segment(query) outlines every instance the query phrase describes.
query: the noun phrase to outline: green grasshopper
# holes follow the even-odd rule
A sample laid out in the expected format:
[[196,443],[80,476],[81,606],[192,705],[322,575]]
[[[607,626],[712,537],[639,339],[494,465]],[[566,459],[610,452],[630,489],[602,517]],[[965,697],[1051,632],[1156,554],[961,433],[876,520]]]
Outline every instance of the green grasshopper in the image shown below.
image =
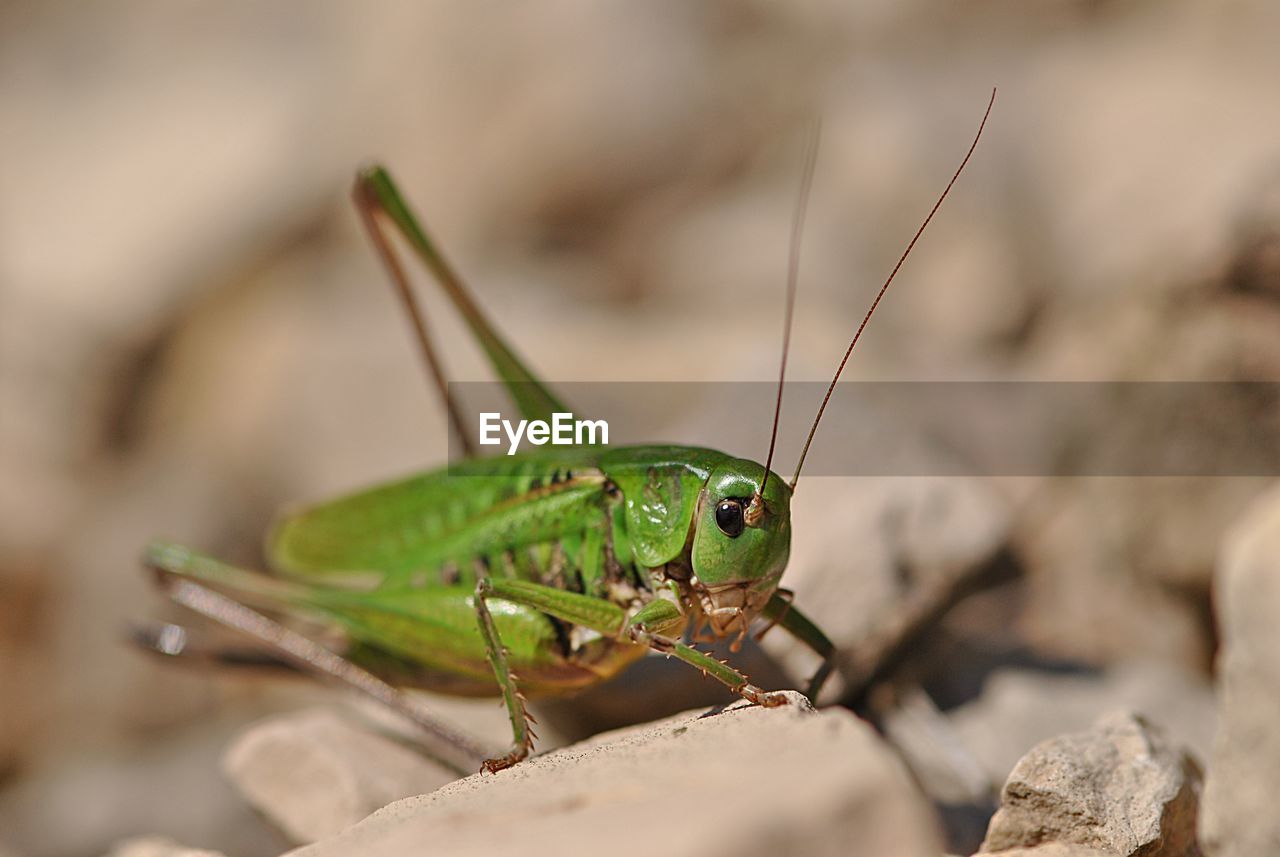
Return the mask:
[[[651,650],[672,656],[712,677],[746,700],[767,707],[786,703],[786,694],[762,690],[739,671],[683,640],[731,638],[735,652],[756,618],[781,627],[823,660],[806,691],[814,699],[833,665],[834,647],[824,633],[791,603],[791,592],[779,587],[791,541],[790,503],[805,456],[840,373],[889,285],[972,155],[991,109],[990,103],[965,158],[891,272],[855,334],[826,392],[790,484],[770,469],[780,413],[796,278],[798,239],[816,151],[816,133],[810,145],[793,234],[782,360],[769,454],[764,465],[709,449],[675,446],[545,448],[517,455],[466,459],[440,469],[283,515],[266,540],[270,575],[238,568],[170,543],[153,543],[144,558],[171,599],[258,638],[295,665],[354,686],[411,717],[472,759],[487,756],[469,740],[420,712],[396,686],[418,687],[458,695],[501,695],[514,737],[507,752],[483,761],[482,770],[495,773],[528,757],[534,737],[523,694],[555,694],[579,689],[611,677]],[[386,170],[375,166],[357,175],[353,196],[363,221],[404,302],[455,431],[470,448],[422,314],[383,224],[389,221],[434,276],[472,332],[525,420],[548,420],[567,409],[507,346],[411,212]],[[344,639],[341,655],[258,611],[315,619]]]

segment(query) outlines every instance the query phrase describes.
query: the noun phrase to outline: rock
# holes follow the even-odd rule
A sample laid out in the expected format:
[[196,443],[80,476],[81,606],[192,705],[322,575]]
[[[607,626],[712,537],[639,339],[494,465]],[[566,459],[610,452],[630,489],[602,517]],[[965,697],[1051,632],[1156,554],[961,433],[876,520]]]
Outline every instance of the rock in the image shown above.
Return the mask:
[[1086,729],[1103,714],[1119,708],[1160,713],[1163,725],[1172,743],[1187,746],[1197,759],[1208,759],[1217,719],[1212,689],[1205,680],[1171,665],[1154,662],[1135,662],[1119,665],[1100,674],[1055,674],[1019,668],[1001,669],[986,678],[980,697],[951,711],[949,717],[962,745],[973,755],[996,788],[1003,783],[1026,749],[1054,736]]
[[1114,852],[1100,851],[1086,846],[1055,842],[1029,848],[1018,848],[997,852],[995,857],[1114,857]]
[[1218,662],[1220,726],[1206,782],[1203,830],[1206,849],[1218,857],[1238,857],[1280,853],[1280,816],[1276,811],[1276,797],[1280,792],[1280,736],[1275,729],[1280,708],[1280,486],[1268,491],[1230,532],[1223,549],[1216,586],[1216,601],[1223,642]]
[[1091,729],[1044,741],[1020,760],[1003,788],[1001,807],[991,821],[981,851],[987,853],[1054,842],[1087,846],[1128,857],[1199,857],[1195,826],[1201,780],[1198,768],[1185,753],[1168,745],[1158,732],[1137,715],[1121,712],[1101,718]]
[[307,843],[338,832],[392,801],[432,791],[457,778],[454,773],[414,751],[410,746],[357,724],[350,718],[327,709],[314,709],[268,718],[249,727],[229,747],[223,759],[224,770],[248,801],[295,843]]
[[896,688],[894,704],[887,707],[879,717],[878,724],[886,738],[900,754],[928,796],[937,803],[950,807],[967,805],[986,808],[974,830],[969,831],[974,844],[980,839],[994,804],[995,791],[980,764],[956,732],[952,723],[923,689],[917,686]]
[[712,717],[701,711],[609,734],[532,759],[496,775],[473,775],[429,794],[395,803],[341,834],[290,853],[291,857],[400,855],[419,852],[428,842],[433,853],[500,855],[607,853],[611,855],[761,855],[774,853],[936,855],[941,851],[935,818],[899,761],[868,725],[841,708],[815,713],[798,694],[788,706],[771,709],[736,704]]
[[114,845],[106,857],[224,857],[220,852],[187,847],[167,837],[161,836],[144,836],[123,841]]

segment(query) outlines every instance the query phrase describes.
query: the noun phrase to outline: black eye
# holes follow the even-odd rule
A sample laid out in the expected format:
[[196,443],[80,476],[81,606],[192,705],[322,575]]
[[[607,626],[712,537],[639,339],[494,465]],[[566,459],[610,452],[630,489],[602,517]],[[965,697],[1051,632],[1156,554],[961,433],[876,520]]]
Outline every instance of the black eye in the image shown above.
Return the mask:
[[731,499],[725,499],[718,504],[716,510],[716,522],[723,533],[732,538],[736,538],[743,532],[744,526],[743,506],[739,501]]

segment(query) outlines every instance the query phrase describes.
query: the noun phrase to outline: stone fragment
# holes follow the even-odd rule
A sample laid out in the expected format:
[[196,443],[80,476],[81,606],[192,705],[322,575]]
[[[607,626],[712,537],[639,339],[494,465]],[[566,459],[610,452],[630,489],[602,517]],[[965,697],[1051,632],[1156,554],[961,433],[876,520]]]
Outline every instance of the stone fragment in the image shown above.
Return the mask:
[[269,718],[248,728],[230,745],[223,758],[223,769],[248,801],[295,843],[307,843],[338,832],[392,801],[431,791],[457,778],[455,774],[401,743],[328,709],[314,709]]
[[1169,745],[1145,720],[1131,713],[1119,712],[1100,719],[1091,729],[1043,741],[1018,762],[1004,787],[1001,806],[991,821],[981,851],[987,853],[1054,842],[1087,846],[1126,857],[1197,857],[1201,854],[1196,841],[1196,817],[1200,788],[1200,772],[1186,753]]
[[1270,489],[1233,528],[1226,539],[1215,585],[1218,620],[1224,638],[1218,660],[1220,726],[1206,780],[1203,833],[1206,850],[1218,857],[1246,857],[1280,853],[1280,814],[1276,809],[1280,786],[1280,623],[1280,486]]
[[1102,851],[1083,845],[1055,842],[1029,848],[1016,848],[998,852],[992,857],[1115,857],[1114,852]]
[[1217,720],[1212,688],[1205,679],[1170,664],[1144,661],[1117,665],[1099,674],[1055,674],[1031,669],[1009,668],[998,670],[986,679],[980,697],[949,712],[953,728],[965,748],[976,758],[995,789],[999,788],[1027,749],[1056,735],[1083,730],[1109,711],[1124,709],[1160,713],[1162,724],[1172,742],[1187,747],[1197,759],[1208,759]]
[[886,708],[877,722],[886,738],[901,755],[929,797],[936,802],[951,807],[963,805],[988,806],[975,833],[980,836],[994,804],[995,790],[978,761],[956,732],[953,724],[923,689],[916,687],[897,688],[895,704]]
[[736,704],[719,713],[690,712],[665,721],[613,732],[530,760],[495,775],[474,775],[428,794],[395,803],[339,835],[290,853],[292,857],[371,857],[420,853],[429,844],[432,853],[457,855],[608,854],[614,857],[660,853],[667,857],[796,853],[812,855],[882,854],[936,856],[941,850],[935,817],[898,759],[868,725],[841,708],[815,713],[798,694],[789,705],[771,709]]

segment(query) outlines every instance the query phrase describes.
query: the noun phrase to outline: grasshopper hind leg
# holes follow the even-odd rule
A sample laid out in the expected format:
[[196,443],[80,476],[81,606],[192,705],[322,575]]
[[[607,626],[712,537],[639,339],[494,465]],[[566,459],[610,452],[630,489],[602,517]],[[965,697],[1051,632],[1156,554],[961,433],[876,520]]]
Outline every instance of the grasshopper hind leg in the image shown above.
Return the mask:
[[171,622],[140,622],[129,626],[128,633],[130,642],[145,652],[164,658],[181,659],[184,663],[234,669],[244,669],[301,676],[306,673],[299,666],[280,655],[259,647],[234,646],[204,640],[196,630]]
[[156,544],[149,549],[144,563],[156,573],[157,583],[167,597],[190,610],[254,638],[285,662],[304,672],[349,687],[407,718],[423,731],[422,751],[459,774],[469,773],[475,762],[488,756],[481,743],[424,710],[415,699],[360,666],[303,635],[211,587],[228,590],[260,600],[293,594],[292,584],[231,566],[176,545]]

